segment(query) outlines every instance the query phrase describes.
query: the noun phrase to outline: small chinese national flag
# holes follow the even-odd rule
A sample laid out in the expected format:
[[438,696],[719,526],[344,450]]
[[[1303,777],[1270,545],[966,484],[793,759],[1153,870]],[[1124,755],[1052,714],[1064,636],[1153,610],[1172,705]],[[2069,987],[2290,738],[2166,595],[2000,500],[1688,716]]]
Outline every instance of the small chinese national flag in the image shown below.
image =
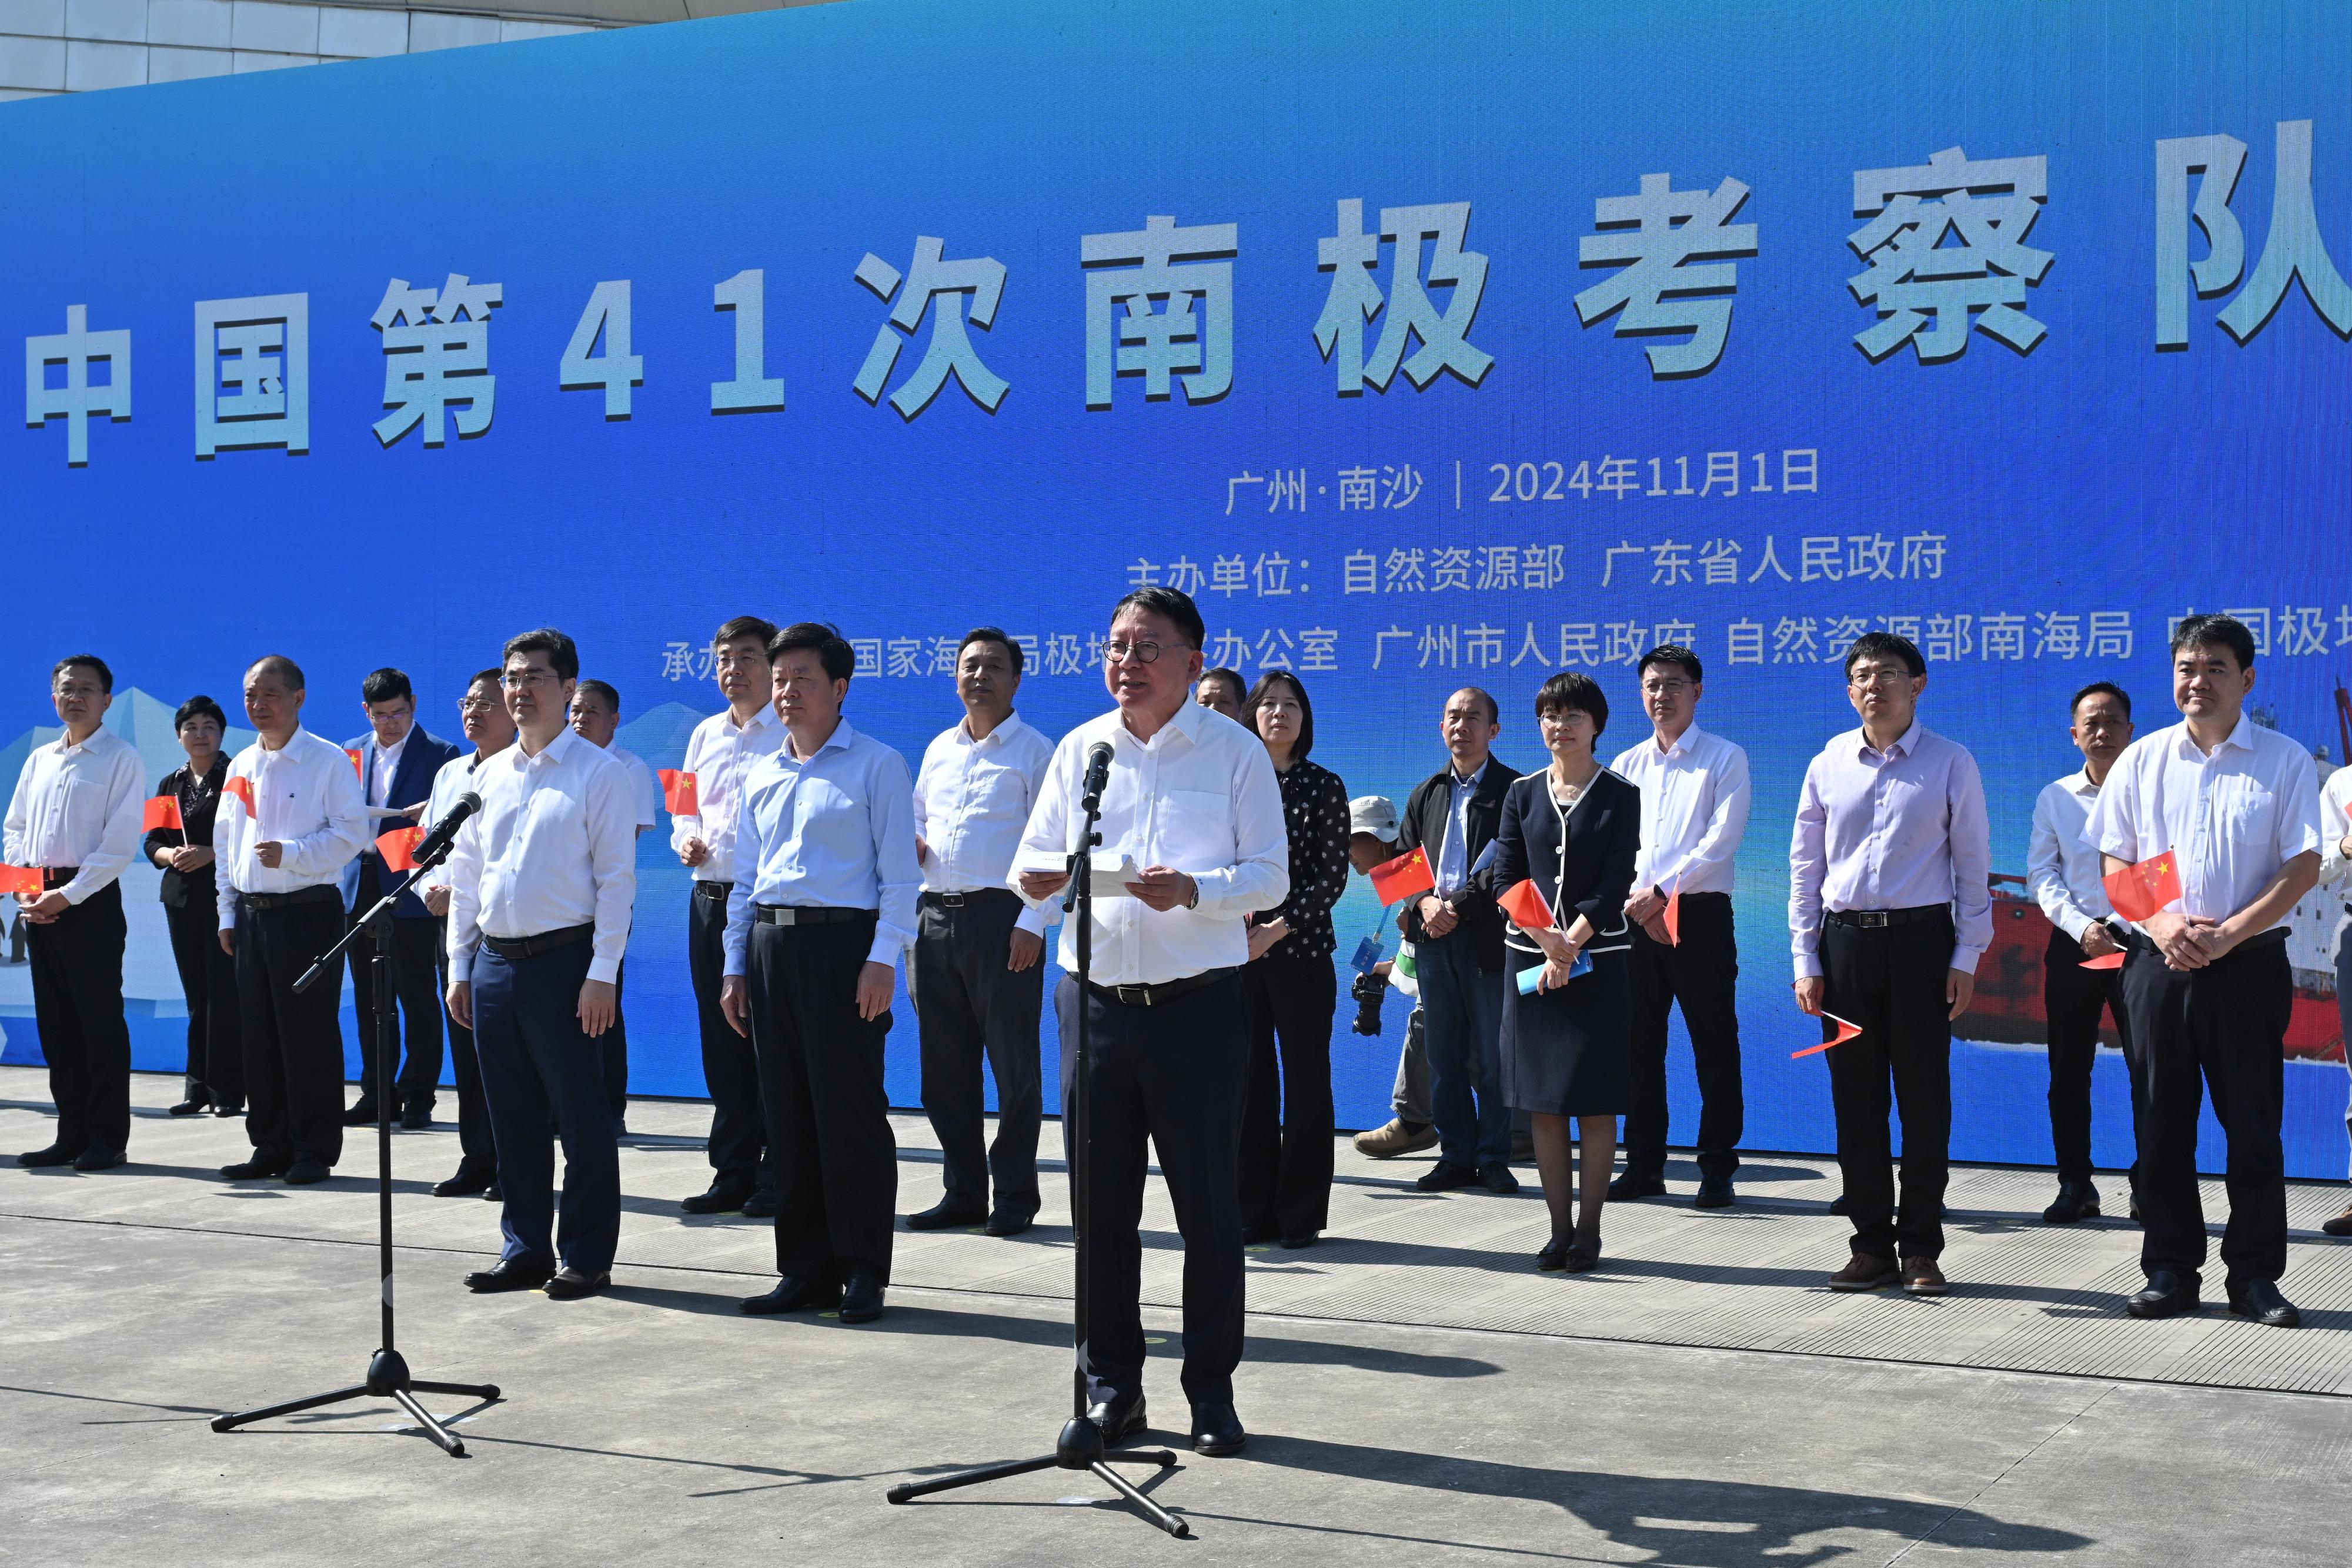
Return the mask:
[[2085,969],[2097,970],[2109,970],[2121,968],[2126,961],[2126,954],[2117,951],[2083,961],[2079,967]]
[[257,816],[255,801],[255,795],[251,780],[244,777],[231,776],[225,782],[223,789],[224,799],[233,797],[242,801],[247,814],[250,818]]
[[1554,924],[1552,913],[1537,884],[1530,879],[1523,879],[1497,899],[1498,907],[1522,930],[1549,929]]
[[424,837],[426,830],[420,826],[411,826],[384,832],[376,839],[375,845],[388,870],[404,873],[415,869],[414,852]]
[[675,816],[698,816],[698,776],[693,772],[666,768],[658,770],[658,778],[664,797],[665,810]]
[[1374,893],[1384,907],[1418,894],[1433,891],[1434,880],[1424,850],[1416,849],[1372,869],[1369,874]]
[[364,784],[363,755],[362,749],[347,747],[344,750],[354,769],[355,776]]
[[1858,1025],[1832,1014],[1824,1012],[1822,1016],[1828,1021],[1837,1025],[1834,1037],[1819,1045],[1790,1052],[1791,1060],[1822,1052],[1857,1037],[1863,1031]]
[[168,829],[185,830],[177,799],[172,796],[158,796],[146,800],[142,817],[142,831],[153,831]]
[[1663,920],[1670,946],[1679,946],[1680,907],[1679,877],[1665,901]]
[[21,867],[11,865],[0,865],[0,894],[17,894],[37,897],[43,893],[43,876],[39,868]]
[[2175,859],[2167,852],[2105,876],[2102,880],[2116,915],[2134,922],[2147,919],[2183,895]]

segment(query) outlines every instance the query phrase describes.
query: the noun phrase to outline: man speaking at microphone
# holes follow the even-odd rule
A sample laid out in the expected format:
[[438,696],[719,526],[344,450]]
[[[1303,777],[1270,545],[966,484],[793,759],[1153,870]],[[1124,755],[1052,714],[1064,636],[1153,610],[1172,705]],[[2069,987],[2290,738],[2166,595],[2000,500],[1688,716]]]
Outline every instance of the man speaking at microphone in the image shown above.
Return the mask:
[[1193,704],[1191,688],[1202,674],[1204,625],[1190,597],[1173,588],[1139,588],[1118,602],[1103,653],[1106,683],[1118,708],[1067,735],[1057,747],[1013,867],[1021,893],[1034,904],[1057,895],[1066,884],[1091,760],[1102,768],[1100,852],[1104,863],[1132,863],[1131,881],[1097,881],[1089,995],[1078,996],[1076,922],[1065,922],[1058,956],[1065,1105],[1082,1089],[1074,1081],[1078,1008],[1087,1009],[1089,1051],[1087,1113],[1092,1152],[1087,1336],[1077,1351],[1094,1418],[1110,1445],[1146,1427],[1142,1380],[1145,1349],[1138,1308],[1140,1218],[1149,1156],[1155,1145],[1185,1247],[1182,1385],[1192,1406],[1192,1447],[1206,1456],[1237,1453],[1245,1439],[1232,1397],[1244,1337],[1244,1271],[1236,1153],[1249,1043],[1240,967],[1247,957],[1246,915],[1277,906],[1288,894],[1287,841],[1280,790],[1266,751],[1251,732]]
[[[466,1279],[478,1293],[544,1288],[551,1300],[583,1298],[608,1286],[621,1214],[616,1143],[607,1102],[601,1050],[590,1043],[613,1027],[617,1006],[615,982],[630,928],[637,810],[626,769],[567,727],[567,708],[579,675],[576,647],[564,632],[545,628],[520,634],[505,644],[501,685],[520,741],[476,768],[481,809],[459,829],[449,861],[448,1006],[452,1019],[473,1030],[503,1192],[501,1261]],[[560,1231],[555,1226],[551,1120],[563,1146],[565,1164]]]

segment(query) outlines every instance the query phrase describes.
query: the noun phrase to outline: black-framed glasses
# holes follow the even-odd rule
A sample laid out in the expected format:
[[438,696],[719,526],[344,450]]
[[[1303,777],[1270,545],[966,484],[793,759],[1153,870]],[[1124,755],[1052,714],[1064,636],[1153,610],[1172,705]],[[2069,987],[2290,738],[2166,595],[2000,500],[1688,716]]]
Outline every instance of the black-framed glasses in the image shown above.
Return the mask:
[[1148,664],[1156,663],[1164,652],[1163,645],[1154,640],[1132,643],[1114,641],[1104,643],[1102,651],[1106,664],[1125,663],[1130,656],[1138,663]]

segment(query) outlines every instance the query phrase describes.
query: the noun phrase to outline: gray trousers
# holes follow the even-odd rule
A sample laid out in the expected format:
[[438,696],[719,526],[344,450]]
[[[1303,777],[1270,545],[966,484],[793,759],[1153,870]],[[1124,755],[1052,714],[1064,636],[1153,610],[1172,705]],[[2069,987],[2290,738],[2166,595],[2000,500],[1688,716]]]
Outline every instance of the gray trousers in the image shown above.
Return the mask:
[[1434,1120],[1431,1108],[1428,1063],[1424,1035],[1424,1017],[1420,1006],[1415,1006],[1409,1017],[1406,1036],[1392,1092],[1392,1108],[1397,1119],[1411,1125],[1426,1126]]

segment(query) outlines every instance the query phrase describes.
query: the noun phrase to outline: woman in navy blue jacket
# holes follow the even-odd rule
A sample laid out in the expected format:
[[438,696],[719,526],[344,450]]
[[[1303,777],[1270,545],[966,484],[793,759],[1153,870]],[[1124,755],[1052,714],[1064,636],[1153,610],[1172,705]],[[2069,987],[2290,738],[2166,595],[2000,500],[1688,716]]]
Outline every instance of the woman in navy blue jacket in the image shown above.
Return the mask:
[[[1529,929],[1514,923],[1507,936],[1502,1044],[1504,1096],[1512,1108],[1530,1113],[1538,1171],[1551,1218],[1551,1238],[1538,1258],[1538,1268],[1580,1272],[1595,1267],[1601,1253],[1600,1217],[1614,1160],[1616,1120],[1630,1105],[1630,925],[1623,911],[1633,883],[1639,831],[1639,789],[1599,763],[1593,750],[1607,721],[1607,703],[1597,683],[1582,674],[1564,671],[1547,679],[1535,702],[1538,731],[1551,757],[1548,768],[1516,780],[1506,798],[1496,843],[1495,886],[1505,891],[1531,880],[1550,915],[1549,925]],[[1580,1207],[1570,1232],[1570,1118],[1581,1138]],[[1588,971],[1574,973],[1580,958],[1591,960]],[[1539,970],[1523,991],[1522,977]]]

